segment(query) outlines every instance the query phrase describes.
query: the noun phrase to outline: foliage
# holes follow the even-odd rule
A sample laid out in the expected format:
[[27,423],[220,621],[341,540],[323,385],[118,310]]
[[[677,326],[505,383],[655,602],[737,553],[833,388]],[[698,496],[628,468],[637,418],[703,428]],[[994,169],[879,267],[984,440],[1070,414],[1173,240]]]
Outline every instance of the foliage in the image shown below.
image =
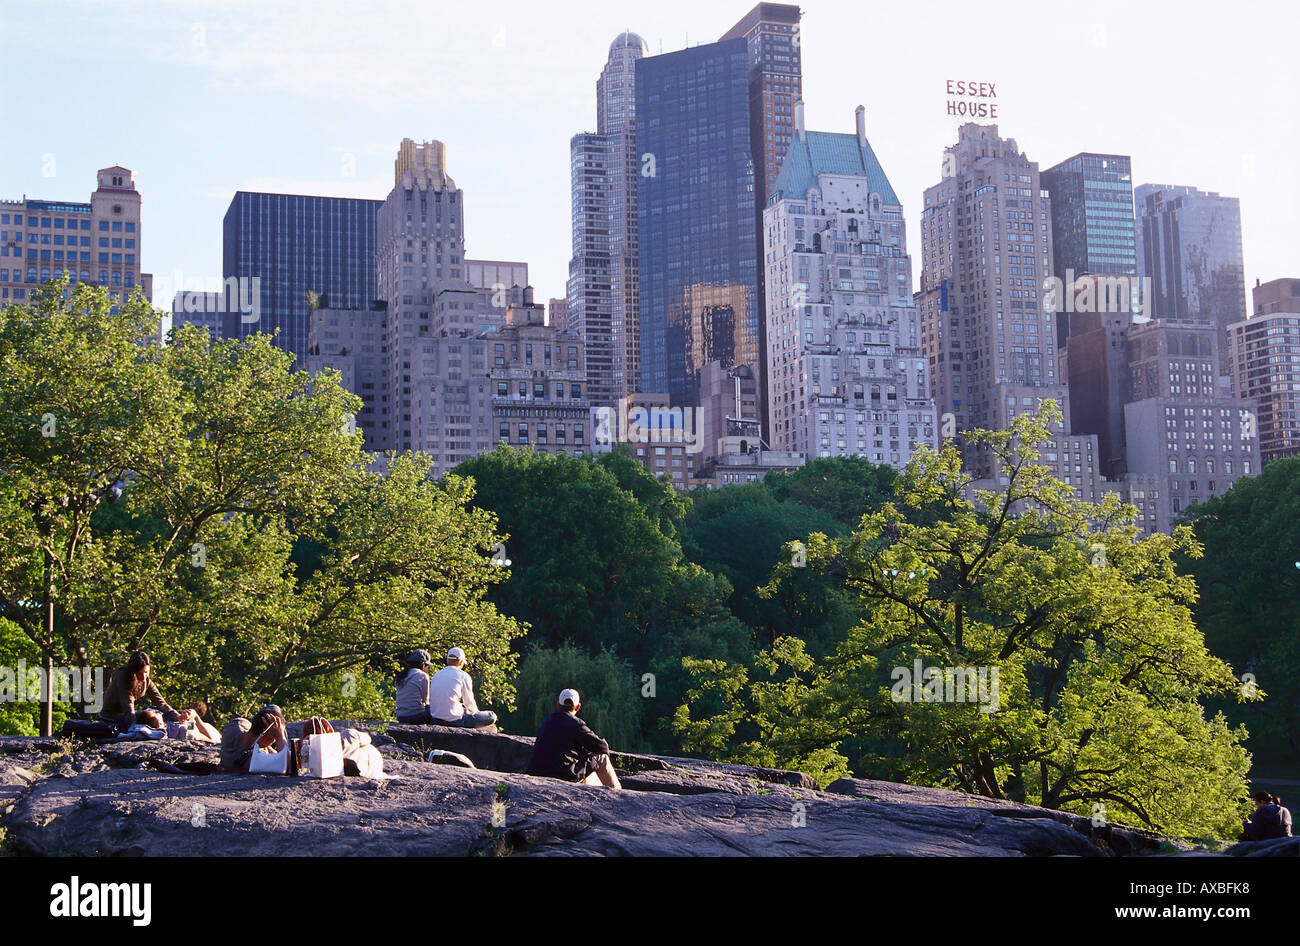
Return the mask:
[[[343,687],[341,674],[356,674],[355,684],[374,677],[374,660],[389,660],[418,645],[457,643],[474,655],[485,697],[510,700],[511,643],[524,629],[486,603],[487,588],[502,577],[485,555],[498,538],[492,516],[472,507],[473,485],[453,476],[433,484],[428,457],[389,457],[385,475],[376,474],[344,420],[360,406],[330,372],[313,377],[289,370],[292,359],[263,336],[214,342],[191,325],[172,331],[165,347],[153,341],[158,317],[139,296],[113,309],[103,289],[52,282],[30,304],[0,313],[0,465],[6,472],[0,502],[0,609],[41,653],[60,664],[117,666],[136,648],[151,650],[160,686],[173,703],[204,697],[218,714],[229,714],[270,699],[321,707],[375,707],[379,696],[373,686]],[[55,604],[54,635],[47,635],[42,619],[46,599]]]
[[[811,536],[808,565],[836,573],[860,599],[865,617],[826,665],[787,693],[792,702],[775,708],[767,693],[732,671],[710,668],[726,685],[724,711],[686,731],[695,744],[719,746],[718,737],[745,719],[770,734],[780,734],[778,715],[819,721],[818,745],[829,751],[843,749],[858,774],[876,774],[1087,813],[1104,804],[1112,821],[1128,820],[1173,833],[1234,833],[1245,796],[1246,752],[1222,715],[1207,719],[1199,700],[1237,692],[1230,667],[1210,654],[1191,618],[1195,582],[1176,571],[1173,556],[1200,554],[1190,530],[1138,540],[1130,509],[1110,498],[1098,505],[1080,502],[1038,462],[1037,445],[1047,441],[1060,412],[1048,401],[1039,417],[1020,416],[1006,432],[971,432],[971,444],[989,450],[1007,484],[996,490],[975,489],[955,448],[918,451],[896,484],[897,500],[866,516],[848,540]],[[910,688],[891,691],[881,671],[894,680],[917,659],[926,667],[972,667],[1000,673],[996,710],[970,702],[916,700]],[[939,506],[945,515],[924,524],[910,521],[912,513]],[[870,749],[872,741],[894,744],[890,754]],[[786,580],[792,569],[783,563],[774,584]]]
[[1187,517],[1205,551],[1201,558],[1186,558],[1182,566],[1191,573],[1203,593],[1195,608],[1197,623],[1203,629],[1208,645],[1242,673],[1254,675],[1244,686],[1260,689],[1265,698],[1253,701],[1226,700],[1217,702],[1233,722],[1246,724],[1251,734],[1249,742],[1259,764],[1279,776],[1295,777],[1300,770],[1300,683],[1292,669],[1300,663],[1300,531],[1300,456],[1270,461],[1258,476],[1239,479],[1226,493],[1196,506]]

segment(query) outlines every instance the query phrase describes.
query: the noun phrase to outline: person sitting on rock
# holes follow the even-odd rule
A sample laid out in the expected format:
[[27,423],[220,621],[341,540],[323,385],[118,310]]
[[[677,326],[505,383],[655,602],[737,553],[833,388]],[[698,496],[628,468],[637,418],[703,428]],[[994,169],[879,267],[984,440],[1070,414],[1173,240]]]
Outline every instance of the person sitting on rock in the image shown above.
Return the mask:
[[1253,797],[1257,811],[1247,820],[1243,821],[1244,836],[1246,840],[1258,841],[1292,836],[1292,824],[1290,811],[1282,807],[1281,798],[1261,789]]
[[288,743],[286,725],[282,711],[279,706],[272,704],[265,707],[253,718],[237,717],[231,720],[221,733],[220,767],[223,772],[248,772],[251,758],[254,751],[280,752]]
[[564,689],[557,700],[557,710],[544,720],[537,736],[527,774],[560,779],[590,785],[601,785],[618,790],[622,787],[611,761],[607,742],[595,734],[577,715],[581,705],[579,692],[574,689]]
[[150,657],[146,652],[140,651],[133,654],[126,665],[114,671],[111,675],[98,717],[101,721],[115,724],[124,731],[134,724],[138,701],[147,699],[166,721],[177,721],[180,715],[163,698],[152,677]]
[[446,655],[446,665],[430,678],[428,694],[428,710],[432,723],[437,725],[474,728],[492,726],[497,722],[496,713],[489,711],[480,711],[475,700],[472,677],[463,669],[466,663],[464,650],[454,646]]
[[433,722],[429,709],[430,679],[428,672],[431,665],[431,658],[428,652],[422,649],[413,652],[406,658],[406,666],[396,675],[395,714],[398,722],[405,724],[428,724]]

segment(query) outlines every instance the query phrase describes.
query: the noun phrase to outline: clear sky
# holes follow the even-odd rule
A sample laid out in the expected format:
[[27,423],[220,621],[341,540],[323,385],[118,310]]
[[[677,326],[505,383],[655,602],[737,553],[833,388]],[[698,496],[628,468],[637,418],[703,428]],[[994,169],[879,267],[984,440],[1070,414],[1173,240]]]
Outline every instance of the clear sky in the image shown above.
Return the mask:
[[[628,28],[646,38],[652,54],[715,40],[754,5],[746,0],[448,2],[444,0],[111,2],[4,0],[0,19],[0,196],[87,201],[97,168],[119,163],[134,170],[143,200],[142,264],[153,274],[208,280],[221,275],[221,223],[236,189],[383,198],[392,187],[395,151],[402,137],[445,141],[450,174],[466,194],[466,247],[470,257],[527,261],[539,300],[563,294],[571,245],[568,138],[595,127],[595,83],[614,35]],[[943,147],[955,141],[958,121],[945,114],[945,79],[964,78],[996,82],[1000,129],[1044,168],[1083,150],[1131,154],[1135,183],[1187,184],[1241,198],[1246,283],[1300,274],[1297,92],[1300,87],[1296,2],[1028,2],[804,0],[802,38],[807,128],[851,133],[856,104],[866,105],[868,136],[905,207],[909,248],[919,258],[918,218],[923,190],[939,179]]]

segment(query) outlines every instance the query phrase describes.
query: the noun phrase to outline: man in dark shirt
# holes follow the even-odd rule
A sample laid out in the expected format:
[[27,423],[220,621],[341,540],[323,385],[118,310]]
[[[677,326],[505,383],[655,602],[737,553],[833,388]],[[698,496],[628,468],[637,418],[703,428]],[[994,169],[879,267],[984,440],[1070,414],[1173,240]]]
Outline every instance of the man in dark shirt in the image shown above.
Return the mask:
[[573,689],[565,689],[560,693],[556,711],[544,720],[537,737],[527,774],[554,778],[591,785],[601,785],[618,790],[621,784],[610,760],[608,744],[591,730],[577,715],[581,705],[579,693]]

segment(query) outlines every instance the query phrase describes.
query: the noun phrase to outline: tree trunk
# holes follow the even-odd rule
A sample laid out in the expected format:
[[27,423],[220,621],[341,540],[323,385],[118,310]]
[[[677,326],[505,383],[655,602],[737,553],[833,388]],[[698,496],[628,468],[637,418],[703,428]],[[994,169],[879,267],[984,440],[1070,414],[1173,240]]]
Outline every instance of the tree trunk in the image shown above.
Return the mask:
[[54,613],[52,563],[48,549],[44,555],[45,638],[47,646],[45,657],[45,680],[40,733],[46,737],[52,736],[53,722],[53,665],[52,650],[54,642]]

